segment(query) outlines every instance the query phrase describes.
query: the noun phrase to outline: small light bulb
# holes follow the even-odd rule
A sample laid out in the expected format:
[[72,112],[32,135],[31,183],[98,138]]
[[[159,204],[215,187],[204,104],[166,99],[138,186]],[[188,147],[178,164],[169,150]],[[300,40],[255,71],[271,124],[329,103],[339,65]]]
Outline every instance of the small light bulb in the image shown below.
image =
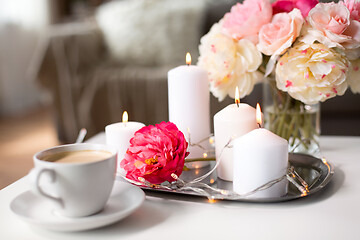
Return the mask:
[[212,198],[207,201],[210,203],[216,203],[216,200]]

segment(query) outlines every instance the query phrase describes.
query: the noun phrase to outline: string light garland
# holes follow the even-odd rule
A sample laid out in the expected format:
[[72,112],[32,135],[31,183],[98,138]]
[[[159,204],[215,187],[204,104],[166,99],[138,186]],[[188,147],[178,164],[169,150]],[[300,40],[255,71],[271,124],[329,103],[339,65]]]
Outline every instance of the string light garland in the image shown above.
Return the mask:
[[[202,182],[205,179],[215,171],[219,165],[221,161],[224,149],[232,147],[231,143],[234,139],[232,137],[223,148],[219,156],[220,156],[214,167],[209,171],[203,175],[188,182],[185,181],[172,172],[171,177],[175,180],[172,182],[167,182],[160,184],[152,184],[140,176],[137,181],[132,180],[121,174],[119,175],[127,181],[138,186],[145,186],[154,189],[160,189],[168,191],[186,191],[186,192],[199,194],[208,198],[209,202],[214,203],[216,199],[224,199],[224,198],[233,200],[242,199],[269,188],[285,179],[286,179],[298,189],[302,196],[307,196],[311,187],[295,170],[294,166],[289,165],[286,174],[276,179],[274,179],[262,185],[251,191],[244,194],[239,194],[233,191],[214,187]],[[204,161],[215,160],[212,158],[207,158],[211,150],[207,150],[204,148],[205,150],[203,159],[193,159],[190,161]],[[192,145],[193,146],[199,146],[204,147],[200,144],[206,141],[212,143],[212,135],[210,137]],[[321,160],[326,164],[326,159]],[[214,183],[215,179],[212,179],[212,183]]]

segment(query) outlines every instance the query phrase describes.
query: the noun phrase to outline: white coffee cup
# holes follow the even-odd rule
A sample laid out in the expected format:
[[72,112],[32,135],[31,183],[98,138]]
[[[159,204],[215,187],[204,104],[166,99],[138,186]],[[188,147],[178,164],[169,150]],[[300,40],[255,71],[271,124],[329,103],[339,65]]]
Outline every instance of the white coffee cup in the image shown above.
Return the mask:
[[[64,216],[71,217],[81,217],[94,214],[102,210],[106,203],[110,195],[114,183],[117,163],[117,156],[116,149],[110,146],[98,144],[77,143],[77,144],[62,145],[44,150],[35,154],[33,158],[35,167],[31,171],[29,175],[35,192],[48,199],[52,200],[57,203],[57,213]],[[52,161],[48,160],[60,156],[74,155],[76,153],[77,159],[74,163],[74,156],[70,159],[71,163],[65,163],[58,160]],[[88,161],[94,157],[94,161]]]

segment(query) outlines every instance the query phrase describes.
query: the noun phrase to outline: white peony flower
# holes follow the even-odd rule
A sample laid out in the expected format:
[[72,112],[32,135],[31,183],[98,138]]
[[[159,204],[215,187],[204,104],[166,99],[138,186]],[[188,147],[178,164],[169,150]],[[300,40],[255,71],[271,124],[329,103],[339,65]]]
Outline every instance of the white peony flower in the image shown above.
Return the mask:
[[358,60],[351,61],[351,66],[349,69],[349,76],[348,81],[350,88],[353,93],[360,93],[360,59],[356,59]]
[[302,43],[298,43],[279,59],[276,68],[276,78],[277,86],[280,90],[288,92],[290,96],[307,104],[314,104],[320,101],[322,102],[337,95],[344,95],[348,85],[346,81],[349,63],[346,57],[342,54],[319,43],[309,45]]
[[234,99],[234,95],[236,86],[240,87],[239,88],[241,98],[251,93],[255,84],[261,80],[263,76],[257,70],[262,62],[262,55],[251,41],[244,39],[236,41],[222,33],[222,20],[218,23],[213,25],[209,33],[202,37],[200,47],[199,45],[200,56],[198,62],[198,66],[202,67],[208,71],[208,73],[210,84],[210,92],[221,101],[228,95]]

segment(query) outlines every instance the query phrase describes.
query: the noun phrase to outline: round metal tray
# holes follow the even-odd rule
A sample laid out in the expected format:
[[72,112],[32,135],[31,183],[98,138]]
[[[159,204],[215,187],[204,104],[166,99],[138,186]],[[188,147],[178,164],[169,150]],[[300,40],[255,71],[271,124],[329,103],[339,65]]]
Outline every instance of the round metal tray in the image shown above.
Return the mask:
[[[301,154],[296,154],[289,153],[289,164],[294,167],[296,171],[303,180],[305,180],[308,185],[308,193],[305,195],[301,192],[291,183],[288,184],[288,193],[284,196],[273,198],[251,198],[251,196],[247,197],[234,199],[224,195],[219,195],[214,199],[248,202],[281,202],[310,196],[325,187],[330,181],[334,173],[334,168],[331,163],[328,162],[324,159],[320,159],[309,155]],[[225,181],[217,178],[216,171],[202,181],[212,187],[232,191],[233,189],[232,182]],[[192,169],[188,171],[184,171],[180,177],[186,182],[189,182],[194,179],[205,174],[211,170],[215,163],[211,162],[210,166],[198,169]],[[207,196],[197,192],[192,192],[175,189],[173,190],[158,189],[145,186],[141,188],[147,191],[165,192],[176,194],[205,197]]]

